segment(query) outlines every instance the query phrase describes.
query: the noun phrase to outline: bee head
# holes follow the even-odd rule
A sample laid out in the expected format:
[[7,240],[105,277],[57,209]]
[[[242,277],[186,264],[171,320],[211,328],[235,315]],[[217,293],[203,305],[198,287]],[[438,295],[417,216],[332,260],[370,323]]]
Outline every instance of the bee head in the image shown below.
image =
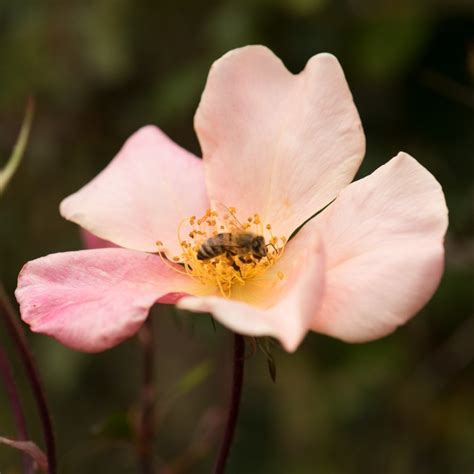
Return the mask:
[[263,236],[256,236],[252,243],[252,254],[255,259],[260,259],[266,256],[267,254],[267,248],[265,245],[265,241]]

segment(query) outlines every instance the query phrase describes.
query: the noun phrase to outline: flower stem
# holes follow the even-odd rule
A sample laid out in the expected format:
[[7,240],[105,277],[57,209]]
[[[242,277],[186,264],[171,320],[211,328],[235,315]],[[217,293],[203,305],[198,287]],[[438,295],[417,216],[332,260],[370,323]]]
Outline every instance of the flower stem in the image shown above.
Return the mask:
[[49,474],[56,474],[56,454],[55,441],[50,413],[48,407],[45,394],[33,356],[28,346],[27,341],[12,305],[1,284],[0,285],[0,314],[3,315],[3,319],[19,353],[28,376],[28,380],[30,384],[37,406],[42,427],[45,442],[49,468]]
[[244,371],[245,350],[244,337],[238,334],[234,334],[233,370],[233,377],[231,398],[229,408],[224,436],[220,447],[214,470],[214,474],[224,474],[226,465],[229,456],[237,422],[239,411],[242,391]]
[[154,467],[154,448],[155,426],[155,382],[154,378],[155,368],[155,340],[153,326],[153,318],[151,314],[140,331],[139,337],[143,351],[143,372],[141,402],[141,409],[139,425],[138,442],[138,453],[140,469],[142,474],[152,474],[155,472]]
[[[16,426],[18,440],[25,441],[29,439],[25,418],[20,398],[15,380],[11,366],[8,359],[7,355],[2,346],[0,346],[0,375],[3,380],[7,395],[10,401]],[[29,474],[33,473],[33,464],[28,455],[23,454],[23,464],[24,472]]]

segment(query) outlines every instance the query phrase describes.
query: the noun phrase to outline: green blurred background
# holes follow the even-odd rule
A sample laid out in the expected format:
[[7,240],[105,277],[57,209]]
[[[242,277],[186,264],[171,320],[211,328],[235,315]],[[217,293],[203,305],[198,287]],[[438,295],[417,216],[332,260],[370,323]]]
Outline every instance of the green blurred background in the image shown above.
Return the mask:
[[[419,316],[387,338],[370,344],[352,345],[311,333],[294,356],[276,349],[277,384],[271,383],[263,353],[248,359],[243,408],[228,473],[310,474],[315,473],[471,473],[474,469],[474,305],[473,300],[474,226],[473,150],[474,142],[474,9],[471,1],[244,0],[163,2],[127,0],[105,1],[0,1],[0,161],[7,158],[18,131],[28,94],[36,96],[37,111],[26,158],[0,203],[0,277],[11,295],[22,263],[45,254],[80,248],[78,228],[60,218],[58,208],[60,200],[86,183],[105,166],[129,135],[146,123],[157,124],[176,141],[199,155],[199,148],[191,125],[210,63],[231,48],[253,43],[267,44],[296,73],[312,55],[325,50],[336,54],[344,68],[367,135],[367,154],[360,176],[370,172],[404,149],[432,171],[444,187],[450,210],[446,274],[436,295]],[[44,336],[28,334],[47,388],[58,439],[60,473],[137,473],[131,434],[141,376],[139,345],[133,339],[106,353],[91,355],[70,351]],[[169,307],[156,311],[158,413],[156,455],[162,473],[210,473],[229,390],[231,337],[222,326],[214,330],[208,318],[179,314]],[[10,347],[35,441],[42,443],[35,408],[14,352]],[[20,473],[18,454],[0,445],[0,473]],[[5,394],[0,390],[0,435],[15,434]],[[189,460],[187,470],[163,470],[168,466]],[[4,329],[0,329],[0,342],[9,345]]]

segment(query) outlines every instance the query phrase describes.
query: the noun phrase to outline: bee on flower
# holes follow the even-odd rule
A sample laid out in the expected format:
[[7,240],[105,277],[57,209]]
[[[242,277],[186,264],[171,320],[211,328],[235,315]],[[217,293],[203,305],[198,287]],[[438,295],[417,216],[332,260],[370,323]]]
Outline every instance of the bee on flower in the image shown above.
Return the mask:
[[114,346],[140,329],[152,304],[174,304],[193,312],[209,312],[220,322],[239,334],[276,337],[287,351],[294,351],[310,330],[355,343],[386,336],[418,312],[434,294],[443,272],[447,210],[442,188],[430,172],[403,151],[368,176],[352,183],[366,150],[362,126],[341,66],[333,55],[322,53],[311,58],[302,72],[294,76],[268,48],[252,45],[228,53],[213,64],[194,121],[202,152],[202,160],[177,145],[155,126],[144,127],[131,136],[110,164],[87,185],[61,202],[60,213],[97,237],[111,241],[116,247],[53,254],[27,263],[20,274],[16,294],[24,321],[35,331],[47,334],[74,349],[96,352]]

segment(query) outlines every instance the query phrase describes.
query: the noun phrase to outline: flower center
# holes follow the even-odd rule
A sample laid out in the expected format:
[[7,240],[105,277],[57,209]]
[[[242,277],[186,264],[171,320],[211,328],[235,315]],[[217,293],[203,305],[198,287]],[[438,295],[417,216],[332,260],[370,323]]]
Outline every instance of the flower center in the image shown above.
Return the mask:
[[[273,236],[271,224],[263,224],[258,214],[248,217],[243,223],[238,219],[236,209],[231,207],[221,215],[216,211],[209,208],[201,218],[193,216],[182,221],[178,229],[178,237],[182,251],[180,255],[173,257],[172,261],[181,264],[188,275],[203,285],[203,293],[219,291],[225,298],[230,298],[232,294],[232,288],[237,285],[242,286],[251,281],[255,282],[260,280],[264,274],[282,255],[286,242],[286,238]],[[283,272],[277,272],[273,278],[282,280],[284,276]],[[161,248],[162,243],[158,241],[157,245]]]

